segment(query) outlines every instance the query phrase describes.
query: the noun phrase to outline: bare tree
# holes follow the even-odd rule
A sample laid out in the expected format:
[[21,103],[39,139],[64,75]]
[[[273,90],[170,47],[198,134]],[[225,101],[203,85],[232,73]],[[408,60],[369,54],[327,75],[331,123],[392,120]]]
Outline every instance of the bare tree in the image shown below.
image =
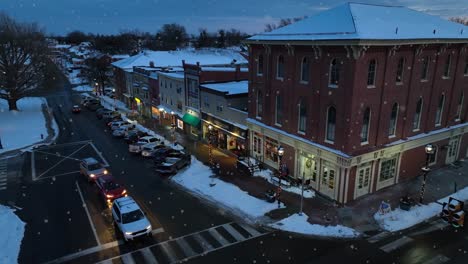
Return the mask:
[[454,22],[462,24],[468,26],[468,17],[452,17],[450,18],[449,19],[449,20]]
[[48,47],[43,33],[36,24],[19,23],[4,13],[0,13],[0,98],[8,101],[9,106],[9,110],[18,110],[17,105],[17,101],[36,92],[43,82],[45,74],[47,61],[49,61],[48,57]]
[[303,17],[298,17],[291,19],[292,18],[281,19],[278,23],[278,25],[274,24],[266,24],[265,27],[264,31],[266,32],[270,32],[274,30],[291,24],[302,20],[308,17],[306,16],[301,16]]

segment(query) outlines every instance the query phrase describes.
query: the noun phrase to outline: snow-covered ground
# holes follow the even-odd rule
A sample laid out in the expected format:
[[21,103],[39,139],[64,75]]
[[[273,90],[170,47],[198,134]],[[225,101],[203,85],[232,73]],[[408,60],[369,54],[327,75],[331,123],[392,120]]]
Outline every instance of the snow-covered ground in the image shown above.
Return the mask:
[[[264,178],[266,180],[270,183],[275,185],[278,183],[273,181],[271,177],[272,173],[271,171],[267,169],[268,170],[263,170],[256,172],[254,172],[253,176],[258,177]],[[283,186],[282,189],[283,191],[295,193],[299,195],[301,195],[302,191],[301,186]],[[311,198],[315,197],[315,191],[314,191],[310,189],[308,190],[304,190],[303,194],[305,199],[306,198]]]
[[108,109],[115,110],[115,109],[124,113],[127,114],[131,112],[126,106],[125,103],[122,102],[118,100],[111,98],[107,96],[100,96],[101,101],[101,105]]
[[268,212],[277,208],[277,203],[272,203],[252,197],[248,193],[243,191],[236,186],[218,179],[209,177],[213,174],[209,168],[193,157],[192,158],[192,164],[185,170],[171,178],[172,181],[184,187],[190,191],[226,208],[229,208],[233,213],[249,219],[254,222],[259,218],[264,216]]
[[[434,202],[426,205],[419,205],[413,206],[409,211],[401,210],[399,207],[386,214],[382,215],[378,212],[374,215],[375,219],[379,224],[382,228],[388,231],[396,231],[405,229],[413,226],[439,214],[442,210],[442,205]],[[448,202],[450,196],[462,201],[468,200],[468,187],[467,187],[453,194],[443,198],[437,201],[440,203]]]
[[23,239],[25,227],[25,223],[20,220],[18,216],[16,216],[13,210],[6,206],[0,205],[0,263],[18,263],[18,258],[22,239]]
[[73,85],[77,85],[81,84],[85,82],[82,77],[78,77],[78,75],[80,72],[80,70],[74,70],[70,73],[68,73],[68,78],[71,84]]
[[94,90],[94,88],[90,86],[85,84],[86,85],[82,85],[75,87],[71,88],[75,91],[80,92],[93,92]]
[[299,233],[303,234],[312,235],[331,237],[352,238],[359,236],[358,232],[351,228],[340,225],[332,226],[327,226],[315,224],[311,224],[307,222],[308,216],[305,214],[300,215],[298,214],[294,214],[286,218],[269,225],[276,229],[280,229],[285,231]]
[[37,97],[27,97],[29,98],[24,98],[18,101],[18,105],[19,111],[9,111],[7,101],[0,99],[0,139],[4,149],[0,149],[0,153],[16,149],[20,149],[41,141],[41,133],[45,139],[48,135],[46,126],[46,122],[41,105],[46,103],[45,98]]

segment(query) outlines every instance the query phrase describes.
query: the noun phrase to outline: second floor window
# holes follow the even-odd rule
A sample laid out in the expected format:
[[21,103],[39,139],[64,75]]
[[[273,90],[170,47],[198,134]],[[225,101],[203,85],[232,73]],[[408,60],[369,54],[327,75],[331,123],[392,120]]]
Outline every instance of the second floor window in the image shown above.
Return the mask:
[[339,82],[340,76],[340,72],[339,74],[340,68],[337,59],[332,59],[330,63],[329,76],[329,86],[333,87],[337,87]]
[[438,106],[436,111],[435,124],[437,126],[441,125],[443,112],[445,97],[444,95],[441,95],[439,99]]
[[336,119],[336,109],[332,106],[328,108],[327,115],[326,137],[326,141],[333,143],[335,139],[335,135]]
[[263,74],[263,56],[261,53],[259,56],[258,54],[257,69],[257,75],[262,76]]
[[399,108],[398,103],[394,103],[392,107],[391,116],[390,114],[389,132],[389,136],[395,136],[396,132],[397,122]]
[[276,103],[275,112],[275,124],[277,125],[281,125],[282,123],[282,98],[279,94],[277,95],[276,96],[276,100],[275,98]]
[[259,89],[257,92],[257,117],[262,117],[263,111],[263,96],[261,91]]
[[457,109],[456,118],[457,121],[461,119],[462,113],[463,104],[464,98],[464,94],[462,90],[460,97],[459,98]]
[[304,99],[301,99],[298,106],[298,131],[305,134],[306,128],[307,112],[306,103]]
[[277,61],[277,73],[276,75],[277,79],[283,79],[284,77],[284,57],[281,55],[279,55]]
[[468,76],[468,54],[465,58],[465,61],[463,74],[466,76]]
[[403,81],[404,64],[405,62],[404,58],[400,58],[398,62],[397,69],[396,79],[396,83],[402,83]]
[[376,61],[377,60],[373,59],[369,62],[368,69],[368,73],[367,86],[370,87],[375,87],[375,83],[376,69]]
[[307,57],[305,57],[302,59],[301,66],[301,81],[304,82],[308,82],[309,80],[309,61]]
[[428,78],[428,70],[429,62],[430,58],[427,56],[423,58],[421,71],[421,80],[427,80]]
[[448,55],[445,62],[444,68],[443,77],[448,78],[450,77],[450,73],[451,59],[451,55]]
[[366,108],[363,115],[363,121],[361,131],[361,143],[367,143],[368,141],[369,132],[370,122],[371,115],[370,108]]
[[414,116],[413,121],[413,131],[416,131],[420,129],[420,125],[422,109],[423,105],[423,99],[421,98],[419,98],[418,102],[417,102]]

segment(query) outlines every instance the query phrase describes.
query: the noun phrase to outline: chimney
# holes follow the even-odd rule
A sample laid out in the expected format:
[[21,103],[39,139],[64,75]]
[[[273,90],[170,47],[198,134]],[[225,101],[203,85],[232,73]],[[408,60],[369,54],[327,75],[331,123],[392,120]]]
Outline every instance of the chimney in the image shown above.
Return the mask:
[[152,68],[156,67],[154,65],[154,61],[150,61],[149,64],[150,67]]

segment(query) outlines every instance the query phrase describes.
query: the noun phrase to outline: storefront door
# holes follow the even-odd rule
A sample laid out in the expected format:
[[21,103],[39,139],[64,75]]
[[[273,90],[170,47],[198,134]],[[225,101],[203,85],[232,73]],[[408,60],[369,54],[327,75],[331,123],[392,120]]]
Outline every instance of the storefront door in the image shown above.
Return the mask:
[[455,162],[457,159],[459,149],[459,145],[460,137],[454,137],[449,140],[446,159],[446,164],[449,164]]
[[301,169],[299,174],[298,177],[300,179],[304,178],[305,183],[309,185],[314,189],[317,190],[318,166],[317,162],[314,158],[310,157],[301,156],[300,159],[300,163],[299,165]]
[[336,199],[335,196],[337,186],[336,185],[336,180],[338,176],[335,168],[327,165],[328,164],[324,164],[322,167],[321,172],[320,185],[320,189],[319,191],[323,194],[333,199]]
[[371,171],[371,165],[369,164],[370,165],[365,165],[361,167],[357,170],[356,181],[355,198],[366,194],[369,193],[370,185]]

